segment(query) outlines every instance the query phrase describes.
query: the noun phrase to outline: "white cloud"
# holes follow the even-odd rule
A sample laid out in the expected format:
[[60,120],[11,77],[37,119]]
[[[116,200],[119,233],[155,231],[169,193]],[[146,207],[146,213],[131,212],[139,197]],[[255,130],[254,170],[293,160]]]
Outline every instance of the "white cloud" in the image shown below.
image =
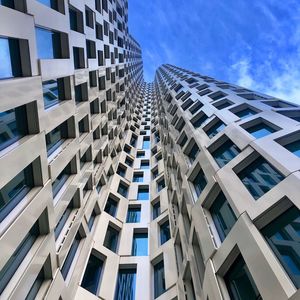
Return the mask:
[[238,85],[282,99],[300,104],[300,60],[294,60],[292,59],[284,63],[279,61],[278,64],[282,67],[278,68],[282,71],[277,71],[273,70],[268,61],[267,61],[257,69],[251,64],[251,60],[248,58],[243,58],[231,66],[230,71],[232,80]]

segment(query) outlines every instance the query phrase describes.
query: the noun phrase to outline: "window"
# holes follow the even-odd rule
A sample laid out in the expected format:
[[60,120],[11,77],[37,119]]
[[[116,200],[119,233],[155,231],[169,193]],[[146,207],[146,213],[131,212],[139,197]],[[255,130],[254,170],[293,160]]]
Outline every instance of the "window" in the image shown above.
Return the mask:
[[127,214],[127,218],[126,221],[128,223],[138,223],[140,222],[141,212],[141,208],[139,207],[133,207],[129,206]]
[[238,174],[238,176],[248,190],[254,198],[256,200],[270,190],[281,181],[284,179],[283,175],[274,168],[262,157],[259,157],[249,165]]
[[230,299],[235,300],[245,299],[250,300],[261,300],[262,298],[259,293],[251,275],[245,262],[242,256],[240,254],[224,277],[225,282],[230,296]]
[[132,248],[132,252],[131,255],[134,256],[147,256],[148,254],[148,234],[146,233],[134,233],[133,238]]
[[134,166],[133,165],[133,160],[129,157],[127,156],[125,160],[125,163],[130,167]]
[[28,134],[27,115],[26,105],[24,105],[0,113],[0,122],[1,126],[0,139],[0,151],[6,148],[14,143],[23,137]]
[[57,224],[54,230],[55,239],[56,241],[62,231],[69,217],[70,216],[74,206],[73,201],[73,199],[72,199],[65,210],[57,223]]
[[168,241],[170,238],[170,229],[169,222],[168,220],[166,221],[162,224],[160,226],[160,239],[161,245]]
[[61,269],[61,272],[64,279],[66,280],[68,274],[71,267],[73,263],[74,257],[75,257],[79,247],[81,239],[79,232],[78,231],[75,237],[68,253]]
[[88,116],[87,116],[83,118],[78,122],[79,134],[79,136],[83,135],[83,134],[88,132],[89,131],[88,124]]
[[246,128],[246,131],[253,135],[256,138],[261,138],[270,134],[276,131],[275,129],[266,124],[262,122],[259,122],[261,123],[255,125],[248,128]]
[[212,155],[216,161],[219,166],[222,167],[224,166],[235,157],[240,153],[240,152],[239,148],[229,139],[218,148],[214,151],[213,150]]
[[61,146],[68,137],[68,130],[67,121],[66,121],[60,125],[47,134],[46,135],[46,143],[47,153],[49,157],[56,149],[57,149]]
[[115,295],[114,300],[131,300],[135,299],[136,276],[136,269],[125,269],[121,268],[123,269],[119,269],[118,277]]
[[165,280],[164,263],[162,259],[160,262],[155,265],[154,266],[154,298],[156,298],[158,297],[166,291]]
[[47,30],[42,28],[36,27],[36,33],[37,53],[39,59],[58,59],[69,58],[68,47],[68,39],[67,34],[55,31]]
[[158,168],[156,168],[152,170],[152,173],[153,179],[157,178],[158,174],[159,176]]
[[165,189],[165,180],[163,179],[161,179],[157,181],[157,192],[160,192],[164,187]]
[[149,161],[147,160],[142,160],[140,165],[140,169],[149,169]]
[[117,174],[121,176],[121,177],[125,177],[126,172],[127,168],[125,166],[119,165],[117,170]]
[[142,149],[150,149],[150,138],[148,137],[144,137],[143,142]]
[[133,148],[134,147],[136,146],[137,138],[135,135],[132,135],[130,142],[130,144]]
[[107,200],[106,205],[104,211],[111,215],[111,216],[115,217],[116,215],[118,204],[118,202],[110,197]]
[[69,177],[71,173],[71,163],[69,163],[61,172],[57,177],[52,183],[52,187],[53,197],[55,197],[66,182]]
[[73,47],[73,51],[74,67],[76,69],[81,69],[85,68],[84,48],[77,47]]
[[200,101],[196,101],[195,104],[188,110],[193,114],[195,114],[203,105]]
[[205,130],[207,135],[208,135],[209,138],[212,138],[224,129],[226,126],[222,121],[218,120],[216,123],[206,130]]
[[252,116],[257,114],[257,112],[252,109],[248,107],[246,108],[241,110],[234,113],[241,119],[244,119]]
[[88,101],[88,87],[86,82],[75,86],[75,100],[76,104],[80,104],[79,103],[84,101]]
[[94,208],[88,221],[88,227],[90,231],[91,231],[95,221],[97,214],[95,210],[95,208]]
[[143,182],[143,173],[139,172],[135,172],[133,176],[133,182]]
[[118,193],[122,195],[122,196],[126,198],[128,194],[128,186],[124,184],[124,183],[120,181],[120,183],[118,189]]
[[100,280],[103,267],[103,261],[94,255],[92,253],[89,258],[81,284],[81,286],[90,292],[96,295],[99,289],[100,284]]
[[300,140],[298,140],[284,146],[284,147],[295,155],[299,157],[300,157]]
[[95,59],[96,57],[96,44],[95,42],[90,40],[86,40],[87,57],[89,59]]
[[86,22],[86,26],[87,26],[93,29],[94,27],[94,20],[93,11],[91,9],[86,6],[85,9]]
[[4,186],[0,189],[0,222],[2,222],[7,216],[21,201],[29,192],[34,186],[34,181],[32,163],[24,169],[19,173],[10,181]]
[[300,252],[296,249],[299,249],[299,234],[300,214],[299,209],[293,206],[274,220],[270,224],[263,228],[262,233],[273,251],[294,283],[298,290],[300,287]]
[[194,140],[193,143],[193,144],[191,148],[187,151],[187,155],[191,164],[195,161],[196,158],[200,151],[200,150],[198,146]]
[[67,99],[71,99],[71,93],[70,80],[69,76],[64,78],[54,79],[42,82],[43,89],[43,93],[44,105],[46,109],[52,106],[57,104],[62,101]]
[[104,241],[104,246],[114,252],[118,251],[117,250],[119,234],[119,231],[109,225],[107,229],[107,230]]
[[140,158],[146,157],[145,156],[145,152],[143,151],[137,151],[137,156],[135,157]]
[[71,30],[72,30],[76,31],[80,33],[84,33],[83,26],[83,15],[81,11],[74,8],[75,7],[71,7],[69,8],[70,26]]
[[152,217],[153,221],[155,219],[161,214],[160,201],[157,201],[154,205],[153,203],[152,212]]
[[208,119],[208,116],[207,115],[203,113],[200,113],[192,119],[191,120],[192,125],[197,129],[198,128]]
[[199,198],[200,195],[204,189],[207,183],[206,178],[202,169],[200,169],[198,173],[192,181],[196,196],[196,198]]
[[96,22],[96,38],[100,40],[103,40],[103,26],[100,24]]
[[38,2],[39,2],[63,14],[64,14],[64,2],[61,0],[38,0]]
[[222,192],[220,192],[210,208],[210,212],[221,241],[223,241],[230,231],[231,229],[234,225],[237,219],[233,211]]
[[25,258],[28,253],[35,242],[39,234],[39,230],[38,221],[37,221],[30,230],[29,232],[24,238],[20,244],[15,250],[12,254],[11,256],[4,266],[0,271],[0,294],[3,294],[2,293],[11,279],[14,275],[21,263]]
[[147,186],[139,186],[138,189],[137,200],[149,200],[149,187]]

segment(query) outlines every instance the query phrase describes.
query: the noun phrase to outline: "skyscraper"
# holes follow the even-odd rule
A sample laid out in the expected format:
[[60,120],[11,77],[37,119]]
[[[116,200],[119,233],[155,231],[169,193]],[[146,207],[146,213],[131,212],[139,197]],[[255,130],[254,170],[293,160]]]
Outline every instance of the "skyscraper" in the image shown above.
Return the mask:
[[299,106],[171,65],[163,65],[158,69],[153,83],[144,83],[141,48],[128,31],[128,5],[126,0],[0,0],[0,299],[105,299],[109,300],[238,299],[300,299],[300,274],[300,225],[299,202],[300,163]]

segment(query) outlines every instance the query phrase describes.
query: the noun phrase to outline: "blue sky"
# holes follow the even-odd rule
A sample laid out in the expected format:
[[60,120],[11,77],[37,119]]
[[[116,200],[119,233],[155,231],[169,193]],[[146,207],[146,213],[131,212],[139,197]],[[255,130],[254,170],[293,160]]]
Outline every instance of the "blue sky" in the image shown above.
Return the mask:
[[129,0],[129,30],[141,45],[143,52],[145,81],[152,81],[157,67],[164,63],[169,63],[226,81],[230,82],[300,104],[300,0],[162,0]]

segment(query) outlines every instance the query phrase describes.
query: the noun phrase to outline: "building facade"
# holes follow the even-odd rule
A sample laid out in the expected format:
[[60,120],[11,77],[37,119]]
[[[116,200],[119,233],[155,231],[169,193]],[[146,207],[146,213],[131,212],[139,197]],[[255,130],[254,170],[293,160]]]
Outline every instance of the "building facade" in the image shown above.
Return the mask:
[[0,299],[104,299],[108,300],[243,299],[300,299],[300,221],[298,187],[300,176],[300,136],[299,132],[300,110],[296,105],[170,65],[163,65],[158,69],[153,83],[144,83],[141,48],[128,31],[128,0],[0,0],[0,258]]

